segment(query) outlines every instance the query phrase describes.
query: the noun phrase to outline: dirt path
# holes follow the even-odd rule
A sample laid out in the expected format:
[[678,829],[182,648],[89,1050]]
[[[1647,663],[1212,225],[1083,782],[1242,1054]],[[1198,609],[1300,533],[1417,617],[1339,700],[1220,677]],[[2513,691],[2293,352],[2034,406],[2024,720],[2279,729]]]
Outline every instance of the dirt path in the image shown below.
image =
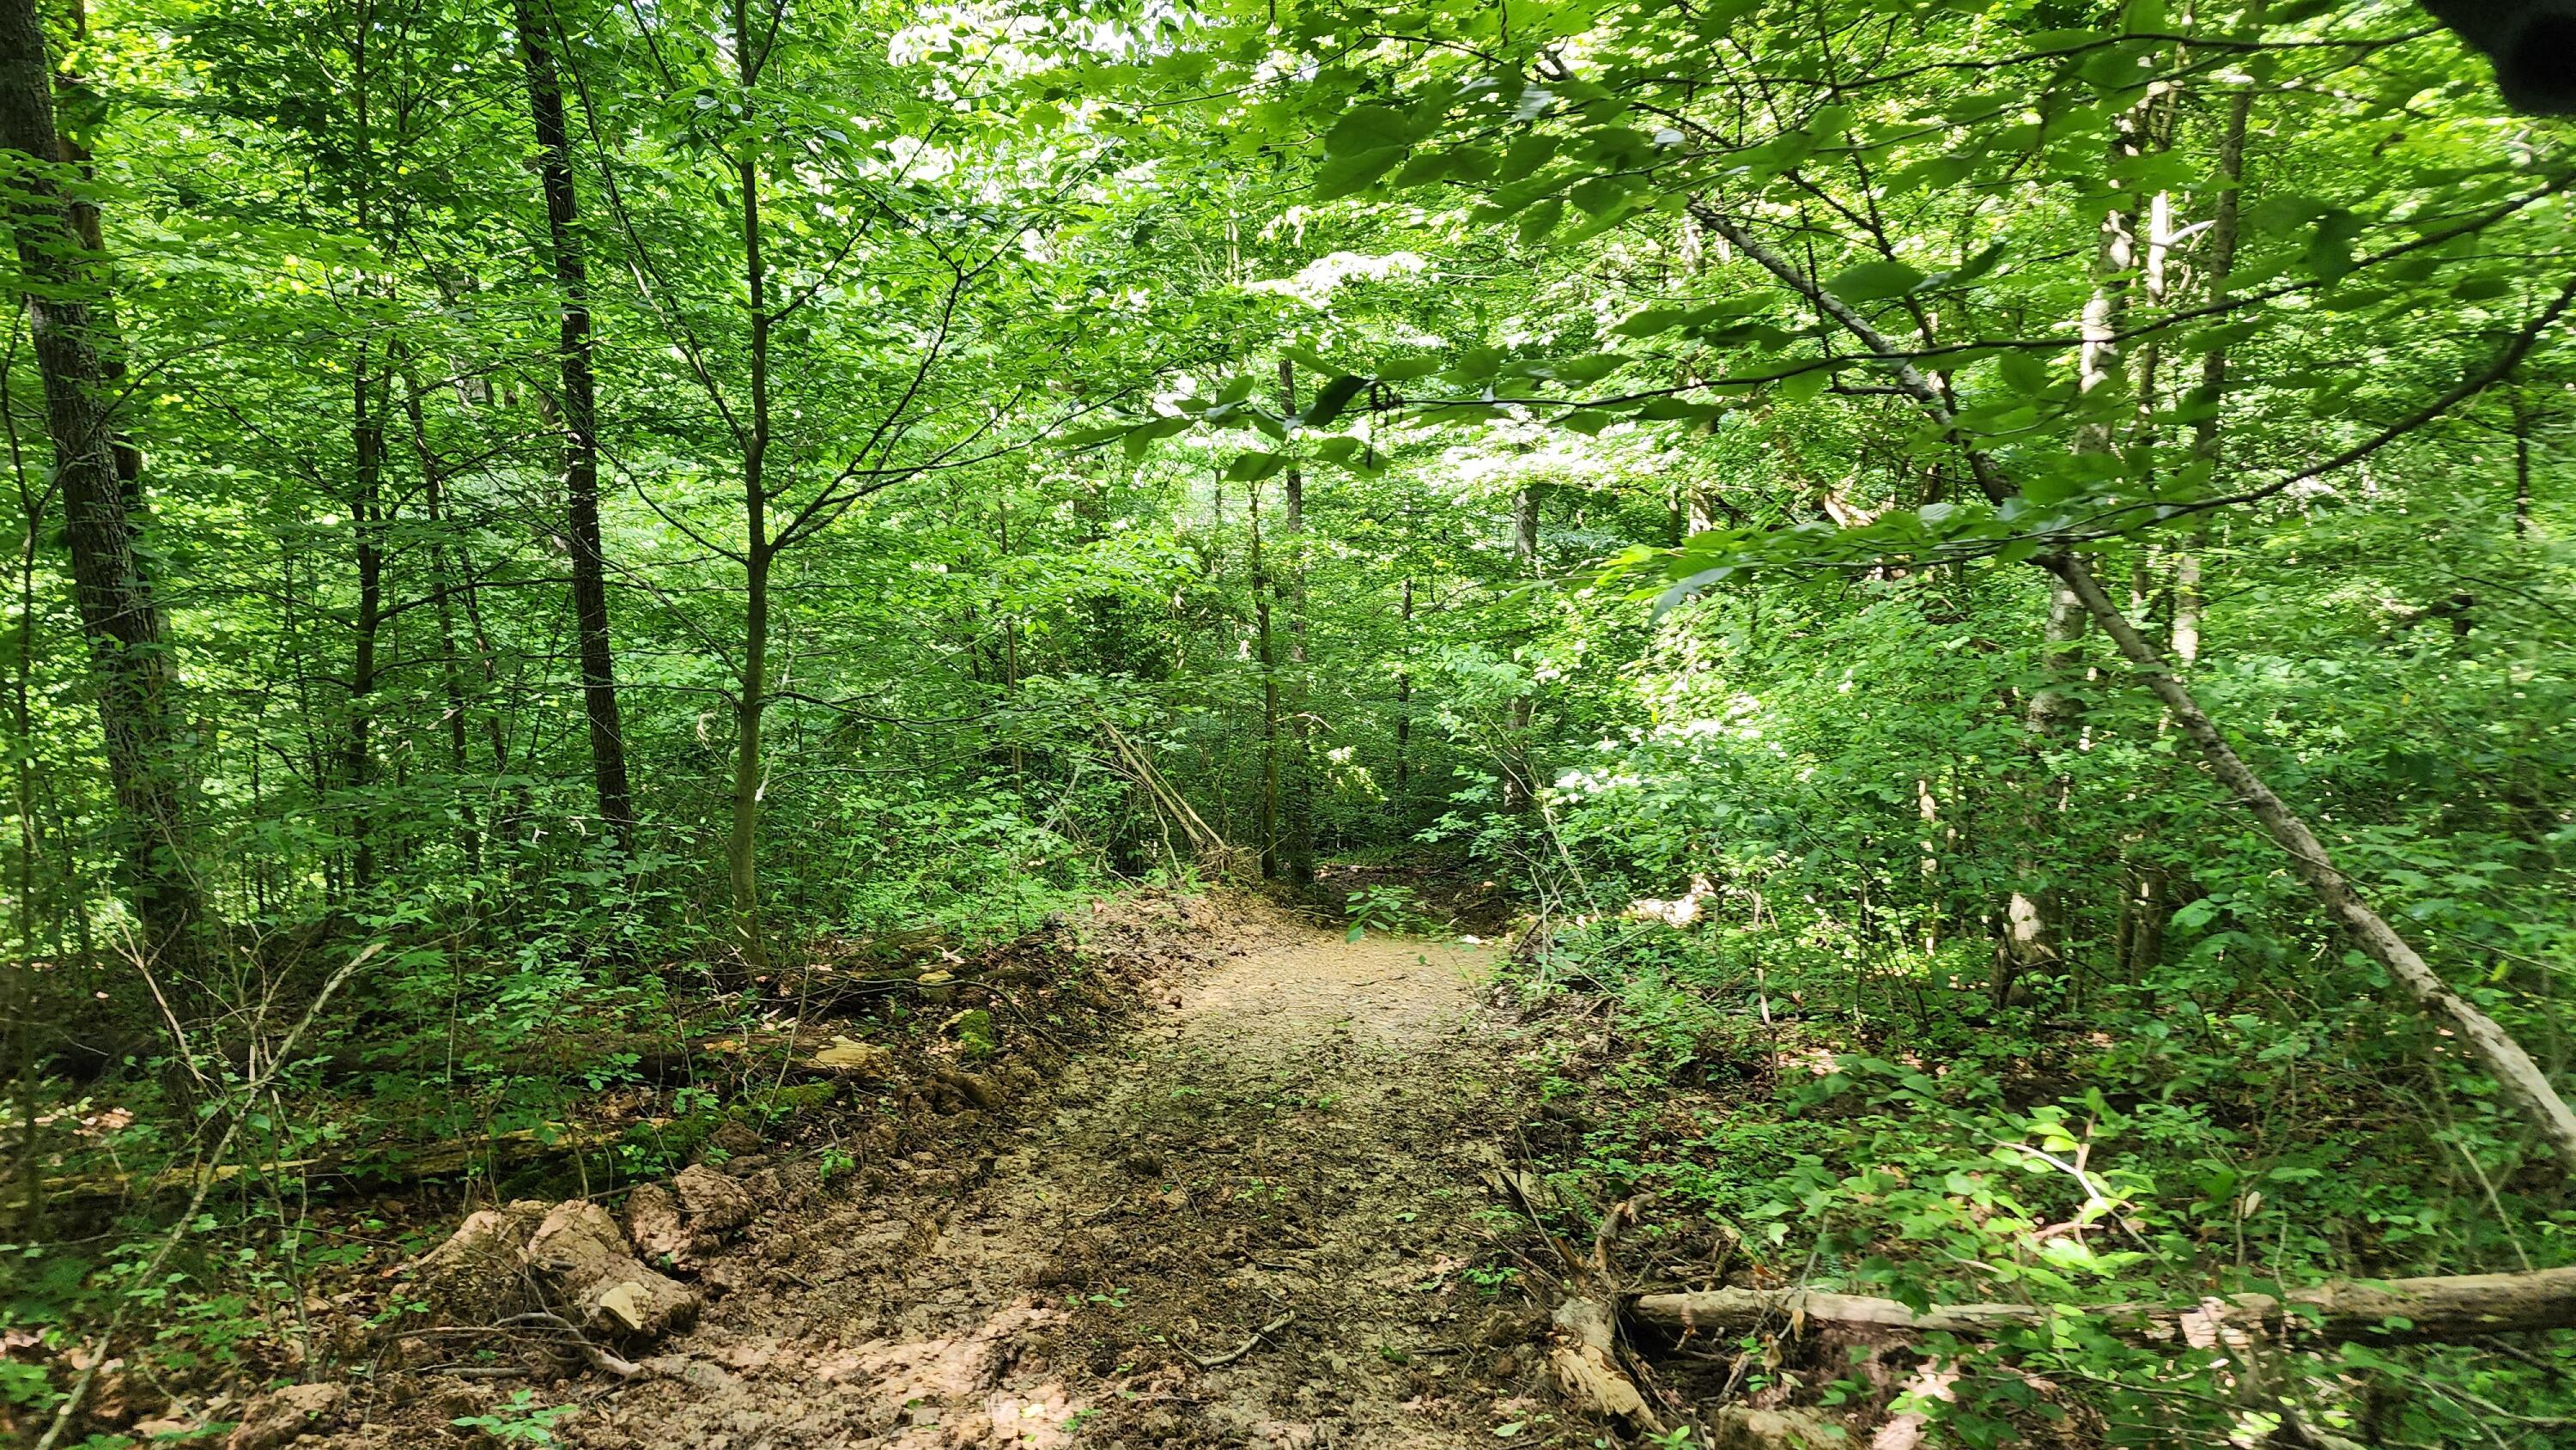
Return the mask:
[[587,1446],[783,1450],[787,1447],[1257,1447],[1368,1450],[1489,1444],[1509,1357],[1478,1346],[1514,1337],[1492,1270],[1471,1274],[1484,1241],[1473,1220],[1493,1204],[1479,1177],[1500,1159],[1490,1140],[1509,1120],[1494,1034],[1474,1028],[1485,961],[1474,949],[1373,937],[1359,943],[1302,931],[1275,933],[1167,985],[1158,1010],[1072,1063],[1052,1089],[1025,1106],[987,1164],[915,1162],[913,1180],[772,1228],[740,1249],[759,1284],[718,1301],[697,1333],[666,1346],[653,1378],[622,1389],[561,1429]]

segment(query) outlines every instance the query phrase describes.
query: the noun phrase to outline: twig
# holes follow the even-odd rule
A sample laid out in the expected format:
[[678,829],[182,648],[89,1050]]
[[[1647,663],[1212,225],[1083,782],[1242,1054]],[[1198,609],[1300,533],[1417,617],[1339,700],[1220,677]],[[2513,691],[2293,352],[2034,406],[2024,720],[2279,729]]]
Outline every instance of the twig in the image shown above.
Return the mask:
[[1257,1347],[1264,1338],[1283,1329],[1295,1319],[1295,1311],[1290,1311],[1259,1329],[1241,1345],[1228,1353],[1212,1356],[1203,1356],[1185,1351],[1190,1359],[1203,1368],[1212,1369],[1231,1364],[1245,1357]]
[[645,1373],[641,1366],[602,1347],[587,1337],[576,1324],[551,1312],[536,1311],[511,1316],[495,1323],[494,1328],[507,1328],[523,1324],[534,1324],[558,1330],[574,1344],[594,1368],[622,1379],[634,1379]]
[[1603,1214],[1597,1228],[1590,1258],[1590,1266],[1606,1288],[1615,1292],[1620,1280],[1611,1256],[1612,1245],[1626,1226],[1639,1223],[1645,1206],[1651,1201],[1652,1195],[1640,1193],[1627,1198]]

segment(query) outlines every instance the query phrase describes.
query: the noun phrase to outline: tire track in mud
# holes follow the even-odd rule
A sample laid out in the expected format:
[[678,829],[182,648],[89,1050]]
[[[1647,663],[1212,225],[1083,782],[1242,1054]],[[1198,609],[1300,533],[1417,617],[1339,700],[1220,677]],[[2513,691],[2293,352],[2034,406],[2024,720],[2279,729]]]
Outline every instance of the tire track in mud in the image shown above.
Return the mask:
[[1383,1450],[1487,1444],[1536,1325],[1491,1303],[1476,1215],[1492,1210],[1480,1176],[1502,1160],[1493,1140],[1516,1120],[1499,1033],[1478,1006],[1488,961],[1476,948],[1379,938],[1353,942],[1300,928],[1274,931],[1164,985],[1157,1010],[1073,1061],[972,1164],[916,1155],[906,1181],[768,1228],[741,1252],[766,1264],[651,1366],[657,1372],[564,1426],[568,1439],[603,1450],[671,1446],[740,1450],[857,1446],[902,1450],[1255,1447],[1259,1450]]

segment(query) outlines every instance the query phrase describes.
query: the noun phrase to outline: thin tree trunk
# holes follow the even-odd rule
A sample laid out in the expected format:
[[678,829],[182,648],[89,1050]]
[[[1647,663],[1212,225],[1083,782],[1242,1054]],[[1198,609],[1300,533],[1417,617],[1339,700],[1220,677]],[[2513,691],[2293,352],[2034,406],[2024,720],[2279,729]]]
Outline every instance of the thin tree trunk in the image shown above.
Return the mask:
[[375,881],[376,861],[371,801],[372,771],[371,717],[381,622],[384,559],[381,540],[384,431],[384,382],[371,372],[368,342],[361,340],[353,369],[351,433],[355,465],[350,499],[358,589],[342,763],[343,777],[351,793],[350,829],[353,846],[352,890],[365,892]]
[[429,441],[420,381],[406,359],[401,368],[404,412],[415,459],[422,473],[424,513],[429,524],[435,619],[440,649],[440,669],[450,770],[456,782],[459,823],[457,842],[469,870],[479,874],[482,862],[482,840],[476,807],[464,784],[468,774],[469,713],[451,591],[459,573],[451,569],[446,542],[447,520],[444,503],[446,468]]
[[564,429],[564,479],[573,602],[595,792],[600,814],[618,850],[631,854],[636,823],[615,678],[600,515],[596,395],[586,257],[578,232],[571,151],[561,88],[537,0],[513,0],[533,127],[540,147],[538,171],[546,205],[561,313],[557,353]]
[[738,940],[747,966],[761,970],[767,961],[759,910],[756,845],[762,778],[761,738],[769,625],[768,585],[772,555],[757,543],[746,571],[744,657],[737,685],[735,755],[728,857],[729,884]]
[[188,816],[175,671],[162,617],[140,557],[116,460],[113,408],[93,328],[83,247],[69,207],[45,170],[62,154],[54,120],[47,44],[32,0],[0,0],[0,144],[40,163],[21,178],[11,220],[21,271],[31,284],[22,292],[44,388],[77,602],[90,645],[108,767],[119,811],[128,885],[151,952],[167,965],[191,973],[203,964],[204,907],[187,861]]
[[2530,438],[2532,421],[2522,385],[2517,380],[2510,388],[2509,396],[2512,418],[2515,455],[2515,486],[2512,515],[2513,536],[2519,541],[2528,537],[2532,513],[2532,483]]
[[[739,945],[746,966],[756,972],[767,966],[757,875],[757,834],[762,783],[761,727],[766,701],[770,569],[775,556],[767,528],[767,454],[771,436],[770,362],[772,317],[768,300],[760,205],[761,177],[757,159],[747,156],[736,162],[749,325],[750,420],[743,442],[743,498],[746,524],[744,648],[736,695],[736,744],[728,857],[729,886]],[[755,46],[743,0],[733,3],[733,38],[741,85],[748,92],[757,82],[762,60]]]
[[[2045,876],[2039,856],[2051,836],[2050,818],[2063,811],[2071,784],[2061,772],[2050,777],[2045,790],[2031,797],[2024,815],[2025,838],[2016,873],[2021,879],[2009,896],[1991,984],[1994,1005],[2004,1006],[2021,976],[2063,964],[2064,891]],[[2097,238],[2093,289],[2080,318],[2079,389],[2088,398],[2112,388],[2123,376],[2118,338],[2126,322],[2131,274],[2138,261],[2135,212],[2115,206],[2105,213]],[[2044,617],[2039,667],[2045,681],[2031,695],[2024,726],[2033,752],[2041,761],[2064,744],[2080,713],[2080,701],[2066,686],[2078,668],[2088,614],[2069,590],[2052,583]],[[2108,459],[2116,450],[2115,414],[2097,401],[2075,434],[2077,454]],[[2119,123],[2107,160],[2114,166],[2136,154],[2141,110],[2132,110]]]
[[[1534,698],[1526,690],[1508,702],[1506,723],[1508,737],[1503,760],[1503,809],[1512,813],[1525,812],[1535,804],[1527,737],[1534,720]],[[1514,557],[1521,578],[1536,579],[1539,573],[1540,520],[1538,491],[1534,485],[1524,485],[1514,493],[1511,518]]]
[[1251,581],[1256,621],[1256,646],[1263,693],[1261,788],[1259,802],[1258,829],[1260,871],[1264,879],[1277,879],[1281,872],[1279,829],[1280,821],[1280,691],[1274,641],[1272,610],[1260,518],[1260,483],[1248,483]]
[[[2133,628],[2078,557],[2060,554],[2035,560],[2078,598],[2202,752],[2220,782],[2248,807],[2287,856],[2291,870],[2369,957],[2384,967],[2420,1008],[2444,1020],[2535,1129],[2549,1142],[2564,1168],[2576,1168],[2576,1118],[2539,1066],[2499,1025],[2449,989],[2418,953],[2363,901],[2306,824],[2243,763],[2154,644]],[[1991,456],[1967,442],[1936,388],[1869,322],[1752,234],[1704,204],[1693,204],[1694,213],[1881,357],[1892,380],[1963,453],[1988,502],[2000,505],[2018,496],[2016,488]]]
[[[1283,534],[1287,558],[1280,579],[1288,609],[1289,661],[1286,755],[1281,804],[1281,868],[1291,889],[1302,893],[1314,884],[1310,718],[1311,691],[1304,571],[1305,541],[1304,480],[1301,468],[1292,461],[1285,470]],[[1283,357],[1278,364],[1282,413],[1293,415],[1296,409],[1293,363]]]
[[[12,718],[16,763],[13,779],[17,840],[13,922],[19,963],[32,963],[39,955],[36,942],[36,872],[41,844],[36,822],[36,757],[32,707],[38,598],[36,580],[45,515],[54,489],[50,479],[39,489],[30,478],[18,429],[14,390],[19,334],[13,320],[5,356],[0,356],[0,430],[5,430],[10,468],[22,520],[21,548],[15,561],[18,623],[13,660]],[[6,1022],[0,1022],[0,1049],[21,1068],[16,1090],[20,1103],[34,1103],[44,1063],[36,1007],[42,973],[23,968],[7,972]],[[42,1217],[44,1202],[38,1165],[45,1159],[39,1117],[29,1114],[16,1155],[22,1192],[18,1229],[31,1238]]]
[[1396,679],[1395,760],[1394,780],[1396,800],[1400,811],[1409,792],[1411,765],[1410,753],[1412,673],[1409,667],[1414,610],[1415,580],[1409,575],[1402,580],[1400,615],[1402,627],[1404,667],[1400,668]]
[[[2233,94],[2217,157],[2220,182],[2210,227],[2208,259],[2205,266],[2207,305],[2220,306],[2227,296],[2240,237],[2240,206],[2245,145],[2254,93],[2249,84]],[[2203,571],[2207,538],[2205,525],[2194,524],[2176,558],[2171,640],[2174,656],[2186,666],[2196,662],[2201,650],[2204,612]],[[2195,423],[2193,465],[2214,476],[2222,461],[2221,410],[2229,367],[2227,350],[2220,344],[2204,352],[2196,405],[2202,414]],[[2248,18],[2260,18],[2258,4]]]

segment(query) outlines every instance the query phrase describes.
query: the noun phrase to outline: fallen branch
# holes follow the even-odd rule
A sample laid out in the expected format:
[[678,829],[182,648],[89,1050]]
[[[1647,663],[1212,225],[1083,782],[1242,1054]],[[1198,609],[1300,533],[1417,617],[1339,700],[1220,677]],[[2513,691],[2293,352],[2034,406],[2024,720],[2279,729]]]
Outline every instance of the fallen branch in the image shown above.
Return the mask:
[[644,1374],[643,1367],[601,1346],[586,1335],[573,1322],[553,1313],[539,1311],[517,1314],[500,1321],[493,1328],[505,1329],[522,1325],[536,1325],[558,1331],[576,1346],[593,1368],[621,1379],[632,1379]]
[[2576,1266],[2525,1273],[2442,1276],[2386,1281],[2332,1281],[2280,1297],[2254,1292],[2207,1298],[2197,1305],[2115,1304],[2072,1306],[1965,1304],[1918,1311],[1896,1300],[1803,1289],[1722,1289],[1638,1296],[1627,1308],[1636,1320],[1671,1331],[1736,1333],[1775,1323],[1824,1323],[1984,1337],[2046,1325],[2059,1315],[2076,1313],[2100,1319],[2115,1333],[2134,1338],[2162,1339],[2223,1323],[2334,1340],[2460,1340],[2486,1334],[2576,1327]]
[[1115,758],[1114,770],[1145,789],[1160,813],[1179,824],[1201,864],[1219,876],[1229,875],[1242,864],[1240,852],[1218,834],[1162,775],[1141,750],[1104,716],[1098,720]]
[[1203,1368],[1212,1369],[1231,1364],[1242,1359],[1259,1346],[1263,1339],[1285,1328],[1295,1319],[1293,1310],[1259,1329],[1241,1345],[1229,1352],[1220,1355],[1204,1356],[1184,1351],[1191,1360]]

